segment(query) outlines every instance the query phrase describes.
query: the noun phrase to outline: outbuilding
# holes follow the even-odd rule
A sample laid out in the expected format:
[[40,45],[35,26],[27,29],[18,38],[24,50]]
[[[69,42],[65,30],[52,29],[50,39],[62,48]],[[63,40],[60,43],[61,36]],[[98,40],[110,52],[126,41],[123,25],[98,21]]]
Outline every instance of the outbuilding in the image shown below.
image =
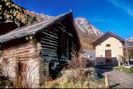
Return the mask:
[[[16,29],[5,34],[0,36],[0,60],[2,60],[2,64],[4,69],[4,74],[17,83],[23,86],[33,87],[37,87],[45,82],[43,81],[44,75],[54,74],[53,75],[59,74],[57,70],[60,69],[60,65],[68,60],[72,60],[73,56],[78,56],[80,51],[81,47],[78,35],[75,26],[73,18],[72,12],[70,12],[57,16],[53,17],[45,21],[40,22],[30,25],[19,28]],[[73,52],[77,54],[73,55]]]
[[124,56],[123,53],[123,46],[125,42],[126,41],[122,38],[111,32],[108,32],[106,33],[98,39],[91,44],[93,45],[95,49],[96,59],[96,63],[94,64],[99,65],[108,65],[117,66],[120,61],[121,61],[123,56]]

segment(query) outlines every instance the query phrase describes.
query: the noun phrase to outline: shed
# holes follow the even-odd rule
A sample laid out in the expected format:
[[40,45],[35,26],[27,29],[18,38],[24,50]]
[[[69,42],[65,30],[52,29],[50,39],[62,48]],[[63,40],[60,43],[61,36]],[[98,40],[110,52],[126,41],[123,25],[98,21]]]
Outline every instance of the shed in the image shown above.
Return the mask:
[[[73,18],[72,12],[69,12],[49,19],[45,21],[40,22],[27,26],[19,28],[16,29],[4,35],[0,36],[0,57],[2,61],[2,63],[4,67],[4,72],[6,76],[9,76],[12,81],[17,81],[22,85],[26,85],[29,87],[37,87],[43,83],[44,83],[43,76],[51,74],[55,75],[58,73],[57,69],[60,69],[60,65],[68,60],[70,60],[74,56],[78,56],[78,55],[80,51],[81,47],[78,35],[75,26]],[[78,53],[76,55],[72,55],[73,51],[74,52]]]

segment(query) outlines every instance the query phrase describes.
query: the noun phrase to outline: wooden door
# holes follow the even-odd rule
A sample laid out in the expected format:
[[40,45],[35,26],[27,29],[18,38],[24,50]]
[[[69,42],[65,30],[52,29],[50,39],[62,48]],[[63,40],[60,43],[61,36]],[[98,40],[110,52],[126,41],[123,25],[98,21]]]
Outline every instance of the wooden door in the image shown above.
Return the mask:
[[105,53],[106,63],[108,63],[112,62],[112,54],[111,50],[105,50]]
[[27,65],[25,61],[20,61],[19,59],[17,71],[17,76],[15,84],[16,87],[21,88],[27,87],[27,82],[26,84],[27,76],[26,78],[27,74],[26,76],[27,69]]
[[23,62],[22,60],[21,65],[21,74],[23,82],[25,79],[26,81],[27,74],[26,76],[27,70],[27,66],[26,62]]
[[105,50],[105,57],[108,58],[112,58],[112,55],[111,50]]

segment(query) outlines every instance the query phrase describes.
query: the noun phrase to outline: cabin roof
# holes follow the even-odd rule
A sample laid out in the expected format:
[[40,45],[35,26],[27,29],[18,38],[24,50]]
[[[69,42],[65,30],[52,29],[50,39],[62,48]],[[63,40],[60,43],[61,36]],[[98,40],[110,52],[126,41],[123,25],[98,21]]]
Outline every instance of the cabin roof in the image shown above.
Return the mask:
[[24,37],[29,35],[33,35],[37,33],[37,32],[42,30],[42,29],[47,27],[59,21],[60,21],[66,17],[66,16],[71,15],[72,17],[72,12],[67,12],[69,13],[62,14],[58,16],[56,16],[47,20],[33,24],[28,26],[23,26],[25,27],[18,28],[4,35],[1,35],[0,38],[0,43],[4,43],[12,40]]
[[109,31],[106,33],[98,39],[92,43],[93,46],[97,46],[98,45],[109,38],[109,37],[113,37],[117,39],[124,44],[125,42],[126,41],[122,38],[113,33]]

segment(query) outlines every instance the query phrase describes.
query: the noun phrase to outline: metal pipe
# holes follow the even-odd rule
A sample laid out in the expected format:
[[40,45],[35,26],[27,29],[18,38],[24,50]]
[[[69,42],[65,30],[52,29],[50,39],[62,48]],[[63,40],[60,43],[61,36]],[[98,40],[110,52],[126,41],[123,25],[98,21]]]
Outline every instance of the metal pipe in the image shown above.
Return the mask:
[[125,40],[126,51],[127,57],[127,62],[129,66],[129,58],[127,45],[127,40]]

